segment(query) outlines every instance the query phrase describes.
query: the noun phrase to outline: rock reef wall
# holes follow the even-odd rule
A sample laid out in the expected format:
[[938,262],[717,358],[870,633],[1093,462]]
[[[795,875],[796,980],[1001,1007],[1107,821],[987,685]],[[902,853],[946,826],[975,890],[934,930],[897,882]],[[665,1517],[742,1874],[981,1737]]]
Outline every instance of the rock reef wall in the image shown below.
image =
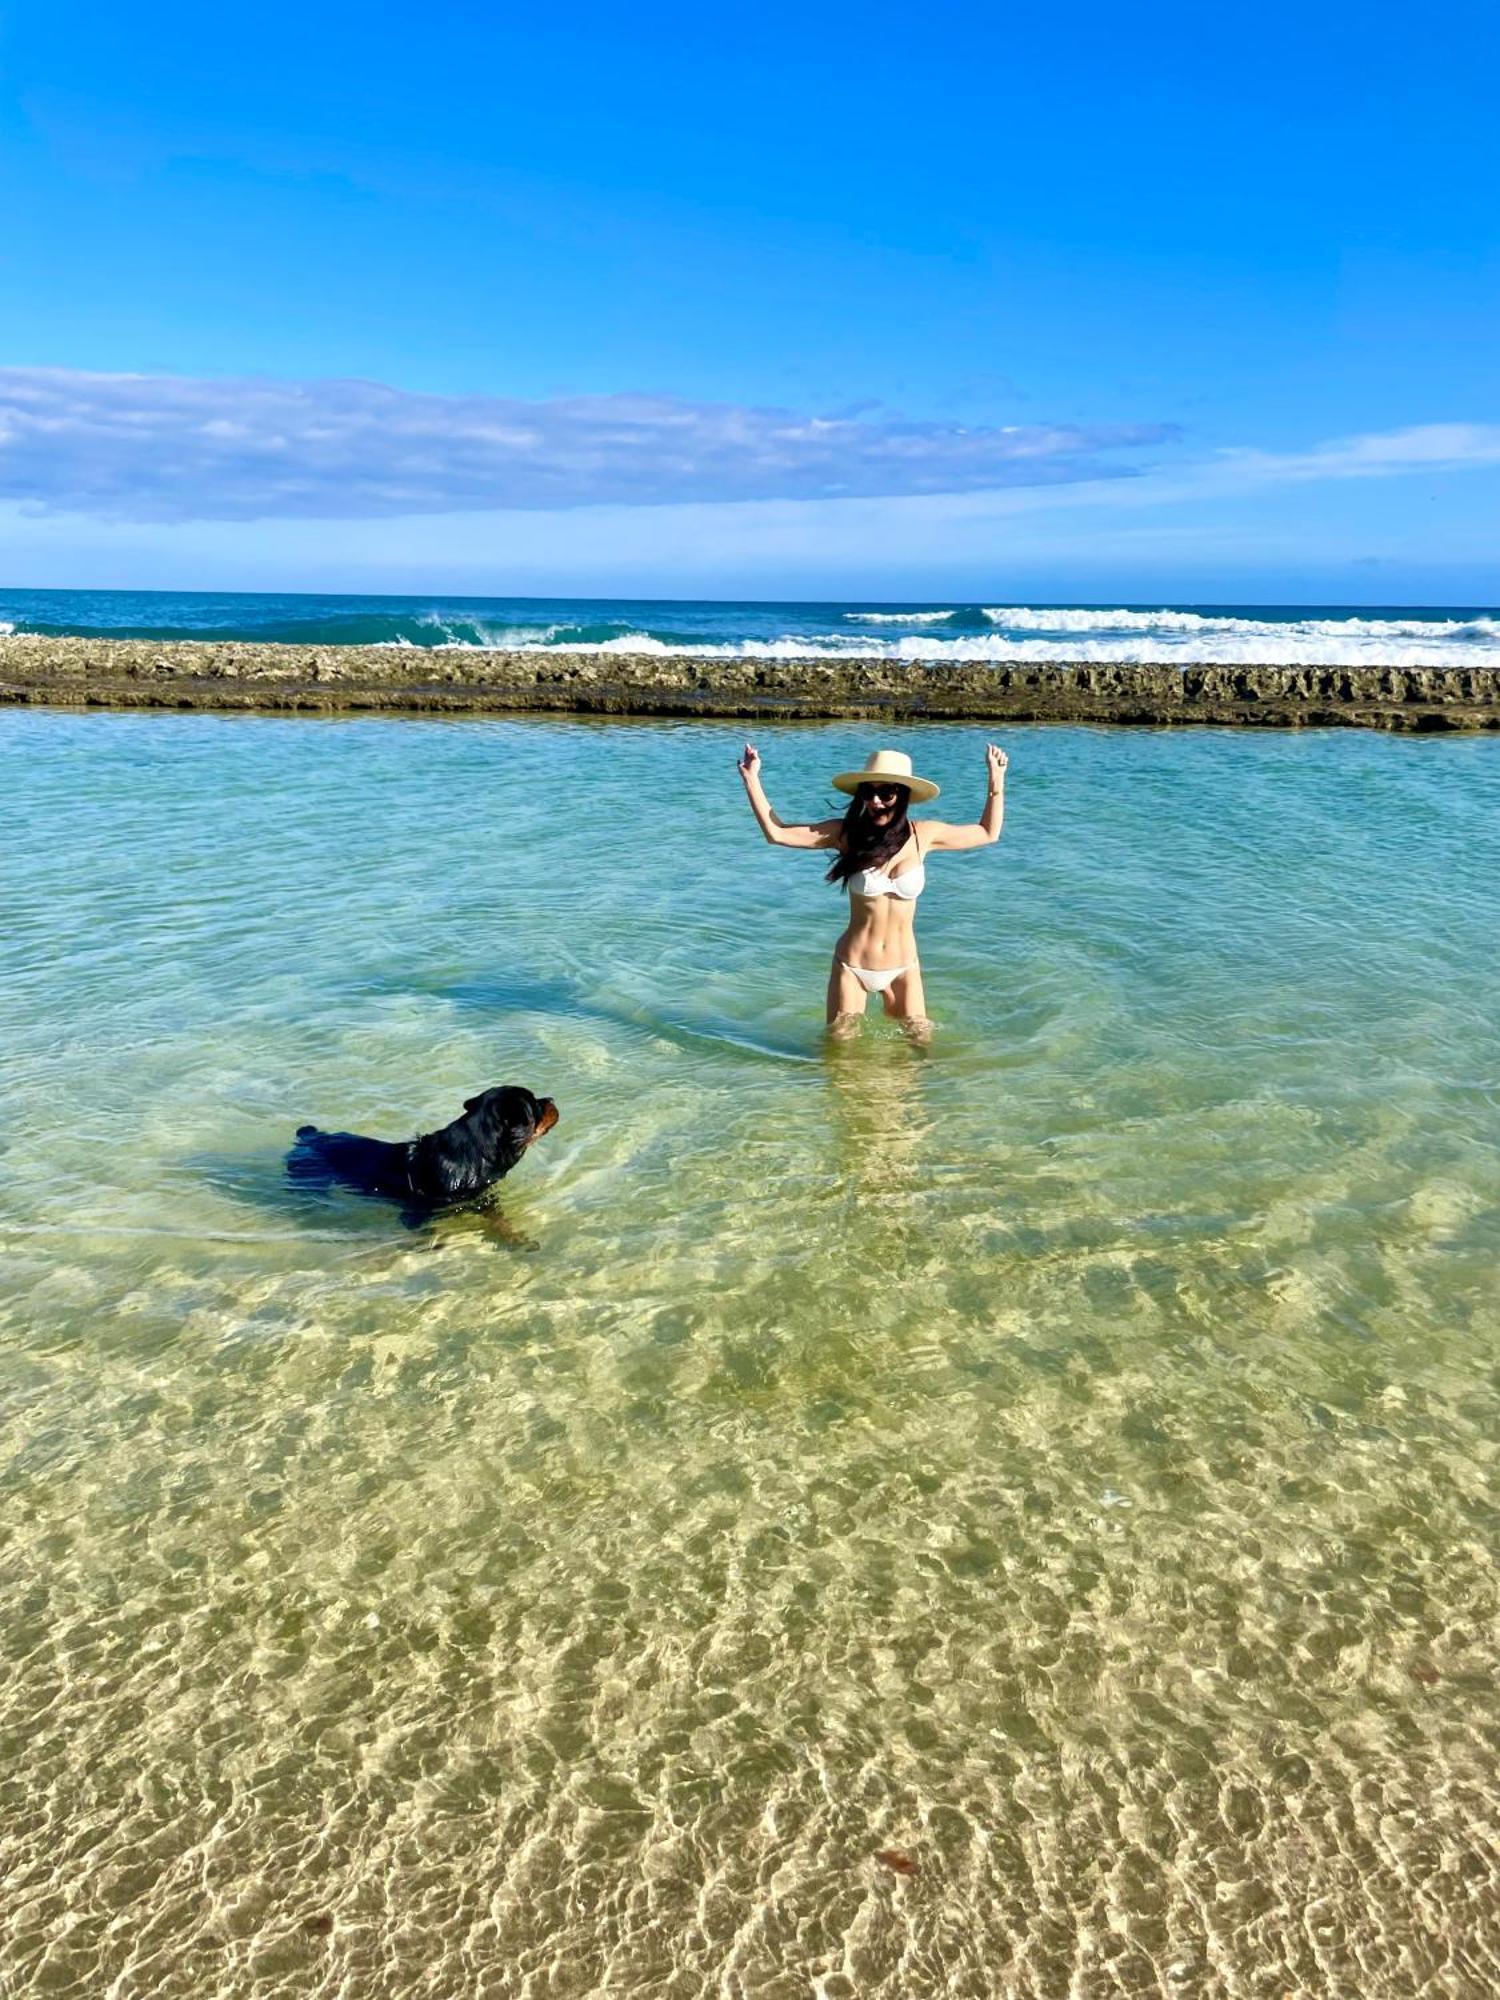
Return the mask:
[[1010,668],[983,663],[906,663],[882,657],[827,660],[702,659],[690,656],[286,646],[43,637],[21,634],[0,638],[0,703],[263,711],[457,713],[564,712],[603,715],[726,717],[753,720],[812,718],[968,719],[976,722],[1054,721],[1150,724],[1350,725],[1414,731],[1500,729],[1500,673],[1484,668],[1112,665],[1064,664]]

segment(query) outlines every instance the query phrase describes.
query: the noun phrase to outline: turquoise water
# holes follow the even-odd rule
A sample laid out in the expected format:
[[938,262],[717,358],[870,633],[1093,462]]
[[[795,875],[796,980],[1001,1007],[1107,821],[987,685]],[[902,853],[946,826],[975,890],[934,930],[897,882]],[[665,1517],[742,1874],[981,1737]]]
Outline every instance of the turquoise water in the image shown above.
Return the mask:
[[[1005,1995],[1490,1993],[1500,1981],[1496,1439],[1500,1431],[1500,1032],[1495,1005],[1500,745],[1326,733],[1013,730],[1010,816],[1000,847],[934,861],[919,926],[937,1041],[920,1052],[876,1020],[852,1049],[823,1051],[821,990],[841,908],[816,862],[759,843],[733,772],[734,732],[692,725],[60,715],[0,713],[0,1025],[7,1083],[0,1146],[0,1986],[77,1995]],[[303,1119],[399,1137],[447,1118],[479,1085],[514,1080],[557,1097],[563,1121],[505,1185],[511,1245],[458,1218],[412,1234],[377,1204],[294,1200],[279,1162]],[[868,736],[845,725],[766,732],[767,788],[785,816],[820,813]],[[982,797],[981,738],[938,726],[904,738],[959,815]]]

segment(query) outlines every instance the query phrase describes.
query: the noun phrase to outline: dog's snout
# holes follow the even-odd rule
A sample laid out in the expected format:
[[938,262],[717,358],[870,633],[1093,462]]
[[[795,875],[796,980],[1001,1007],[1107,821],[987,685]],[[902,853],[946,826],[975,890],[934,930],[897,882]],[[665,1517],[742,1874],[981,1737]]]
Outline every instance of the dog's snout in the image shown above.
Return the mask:
[[532,1138],[533,1142],[552,1129],[559,1120],[560,1114],[555,1102],[549,1098],[538,1099],[540,1110],[540,1114],[533,1131]]

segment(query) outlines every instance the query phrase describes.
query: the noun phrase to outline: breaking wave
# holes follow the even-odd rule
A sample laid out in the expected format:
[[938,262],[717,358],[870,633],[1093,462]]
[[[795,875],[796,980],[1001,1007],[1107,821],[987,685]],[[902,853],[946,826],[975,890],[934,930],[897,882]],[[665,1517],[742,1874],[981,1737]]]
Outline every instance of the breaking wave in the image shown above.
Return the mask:
[[[1346,618],[1266,619],[1179,613],[1026,614],[1038,623],[1011,627],[1019,636],[1002,631],[940,637],[916,631],[881,635],[827,631],[711,643],[642,631],[615,633],[605,639],[516,640],[516,650],[551,650],[560,645],[577,652],[781,660],[870,658],[958,664],[983,663],[1014,666],[1058,664],[1285,666],[1500,666],[1500,619],[1443,620]],[[1062,615],[1100,622],[1048,628],[1040,621]]]
[[302,647],[375,646],[412,651],[565,651],[609,655],[684,655],[706,659],[884,659],[1019,666],[1072,662],[1080,664],[1465,666],[1500,668],[1500,613],[1491,607],[1187,606],[933,605],[907,610],[834,602],[826,604],[624,599],[436,599],[384,597],[17,591],[0,593],[0,640],[20,634],[281,644]]
[[1403,638],[1444,642],[1454,639],[1500,640],[1500,620],[1484,616],[1471,619],[1365,618],[1353,615],[1333,618],[1259,619],[1236,615],[1171,610],[1041,608],[1016,606],[983,609],[983,617],[992,624],[1010,631],[1041,633],[1124,633],[1147,632],[1158,638],[1212,634],[1264,636],[1287,635],[1338,638]]
[[848,621],[872,624],[901,625],[922,625],[937,624],[963,617],[963,612],[951,609],[905,612],[865,611],[847,611],[842,615]]

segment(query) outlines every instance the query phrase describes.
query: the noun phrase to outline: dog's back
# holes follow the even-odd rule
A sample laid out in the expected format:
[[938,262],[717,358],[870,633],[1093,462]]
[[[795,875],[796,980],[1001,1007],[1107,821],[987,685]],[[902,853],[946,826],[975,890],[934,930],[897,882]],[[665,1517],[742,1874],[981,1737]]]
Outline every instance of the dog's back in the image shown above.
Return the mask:
[[408,1164],[409,1147],[346,1132],[327,1132],[309,1124],[298,1128],[286,1165],[289,1178],[306,1187],[326,1189],[338,1185],[365,1194],[404,1199],[411,1191]]

